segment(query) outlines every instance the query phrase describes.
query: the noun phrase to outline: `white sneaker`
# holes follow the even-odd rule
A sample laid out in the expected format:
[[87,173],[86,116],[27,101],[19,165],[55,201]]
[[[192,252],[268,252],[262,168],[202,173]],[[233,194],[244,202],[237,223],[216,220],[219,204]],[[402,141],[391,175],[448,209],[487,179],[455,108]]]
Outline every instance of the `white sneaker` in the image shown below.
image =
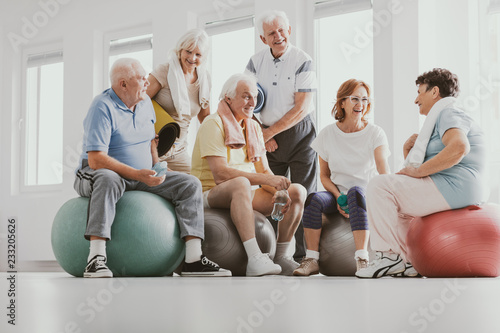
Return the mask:
[[383,252],[377,251],[377,258],[368,265],[368,267],[359,270],[354,274],[358,277],[363,278],[377,278],[382,277],[388,275],[394,275],[405,271],[405,265],[403,261],[399,255],[391,252]]
[[411,263],[405,263],[405,271],[403,272],[392,275],[392,276],[397,277],[422,277],[422,275],[418,273]]
[[279,257],[275,257],[274,259],[274,263],[279,265],[281,267],[281,271],[280,275],[290,276],[293,275],[294,270],[298,268],[301,265],[295,261],[294,261],[292,257],[287,257],[281,256]]
[[273,262],[270,258],[268,253],[261,253],[251,256],[253,257],[248,258],[248,262],[246,272],[246,276],[258,276],[267,275],[278,274],[282,271],[281,267]]

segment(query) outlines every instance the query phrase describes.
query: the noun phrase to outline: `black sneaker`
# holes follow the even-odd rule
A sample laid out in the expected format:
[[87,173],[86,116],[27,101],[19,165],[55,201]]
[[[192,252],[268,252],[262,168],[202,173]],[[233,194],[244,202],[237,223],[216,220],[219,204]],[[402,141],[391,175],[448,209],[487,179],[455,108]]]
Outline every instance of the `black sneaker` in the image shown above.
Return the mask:
[[199,277],[210,276],[223,277],[232,276],[231,271],[221,268],[215,263],[207,258],[206,256],[202,255],[201,260],[192,263],[188,263],[184,262],[183,268],[180,276],[186,276]]
[[109,278],[113,277],[113,273],[106,265],[106,257],[98,255],[96,255],[89,261],[85,269],[83,276],[86,278]]

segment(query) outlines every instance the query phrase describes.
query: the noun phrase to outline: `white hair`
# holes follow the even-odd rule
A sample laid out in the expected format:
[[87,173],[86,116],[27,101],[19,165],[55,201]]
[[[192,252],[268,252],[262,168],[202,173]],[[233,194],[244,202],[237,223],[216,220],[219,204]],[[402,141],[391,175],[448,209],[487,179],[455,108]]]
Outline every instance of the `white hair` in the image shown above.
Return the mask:
[[257,89],[257,78],[253,74],[243,73],[239,73],[231,76],[224,84],[220,95],[218,100],[223,100],[226,96],[230,98],[236,97],[236,91],[238,83],[242,81]]
[[209,38],[205,31],[201,29],[197,28],[189,30],[183,35],[179,39],[174,50],[178,58],[180,59],[180,55],[182,50],[193,51],[197,46],[200,50],[200,51],[204,57],[201,58],[203,62],[208,54],[210,46],[209,42]]
[[137,75],[138,69],[142,67],[140,63],[137,59],[129,58],[120,58],[115,61],[112,66],[110,72],[110,77],[111,85],[113,86],[119,83],[119,81],[123,79],[127,80]]
[[258,29],[260,35],[265,37],[264,35],[264,31],[263,27],[264,23],[269,24],[270,24],[275,20],[278,18],[282,18],[283,19],[287,29],[288,28],[290,27],[289,20],[285,12],[276,10],[270,10],[265,12],[258,16],[256,20],[256,25]]

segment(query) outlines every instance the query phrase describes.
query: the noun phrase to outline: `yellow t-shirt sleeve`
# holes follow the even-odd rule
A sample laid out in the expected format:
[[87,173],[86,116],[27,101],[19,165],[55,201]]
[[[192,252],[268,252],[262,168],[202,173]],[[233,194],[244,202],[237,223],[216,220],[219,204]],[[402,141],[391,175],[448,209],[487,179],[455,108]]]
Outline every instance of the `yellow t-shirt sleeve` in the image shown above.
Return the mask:
[[206,123],[205,123],[200,127],[198,135],[204,139],[199,141],[200,155],[202,159],[208,156],[218,156],[227,158],[227,148],[225,145],[225,134],[223,126],[222,121],[217,121],[221,119],[213,118],[211,119],[206,119]]

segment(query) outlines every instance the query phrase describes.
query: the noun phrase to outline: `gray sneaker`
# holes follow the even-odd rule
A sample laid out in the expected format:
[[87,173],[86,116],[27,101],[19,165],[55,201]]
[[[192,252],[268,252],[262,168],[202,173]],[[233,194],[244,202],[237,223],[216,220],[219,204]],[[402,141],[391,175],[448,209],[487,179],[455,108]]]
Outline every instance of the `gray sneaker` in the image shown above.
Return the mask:
[[282,270],[280,274],[280,275],[291,276],[293,273],[295,269],[299,267],[299,263],[298,263],[291,257],[287,257],[281,256],[279,257],[275,257],[274,259],[274,263],[279,265],[280,266]]
[[377,258],[365,268],[359,270],[354,274],[358,277],[363,278],[379,278],[384,276],[397,274],[405,271],[405,265],[403,261],[399,255],[391,252],[383,252],[377,251]]
[[301,262],[300,266],[296,269],[293,271],[293,275],[296,276],[307,276],[314,275],[319,273],[319,264],[317,259],[311,258],[304,258]]

